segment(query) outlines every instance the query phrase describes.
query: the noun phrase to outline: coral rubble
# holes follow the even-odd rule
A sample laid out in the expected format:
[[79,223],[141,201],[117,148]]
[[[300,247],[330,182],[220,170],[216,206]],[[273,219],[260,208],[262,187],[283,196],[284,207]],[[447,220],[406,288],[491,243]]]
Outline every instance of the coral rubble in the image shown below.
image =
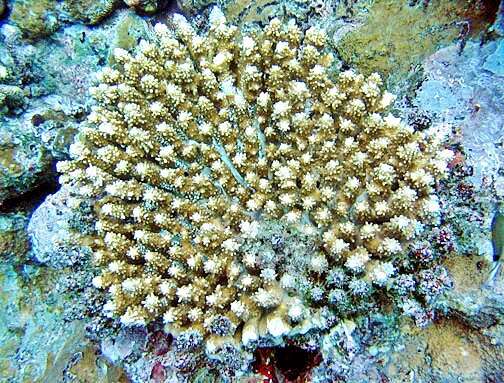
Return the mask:
[[376,73],[366,77],[349,70],[334,75],[331,66],[334,57],[325,49],[325,33],[313,27],[304,32],[292,21],[285,24],[274,18],[264,30],[242,35],[214,8],[207,35],[198,35],[182,15],[174,18],[175,32],[157,23],[152,41],[141,41],[135,55],[118,48],[114,54],[119,69],[105,68],[99,75],[100,84],[90,90],[98,104],[88,117],[88,123],[70,149],[72,160],[59,163],[60,179],[74,194],[68,203],[77,209],[84,200],[93,200],[98,235],[94,238],[93,259],[103,272],[92,281],[96,287],[108,290],[110,299],[103,308],[126,325],[142,325],[161,317],[171,332],[197,331],[206,338],[209,349],[219,349],[236,338],[246,345],[267,335],[274,338],[305,332],[312,328],[327,328],[339,318],[376,307],[378,298],[389,300],[399,296],[405,313],[419,319],[428,303],[449,283],[445,270],[409,252],[409,242],[440,214],[433,186],[445,176],[452,151],[443,149],[441,135],[416,131],[385,111],[394,97],[380,89],[381,79]]

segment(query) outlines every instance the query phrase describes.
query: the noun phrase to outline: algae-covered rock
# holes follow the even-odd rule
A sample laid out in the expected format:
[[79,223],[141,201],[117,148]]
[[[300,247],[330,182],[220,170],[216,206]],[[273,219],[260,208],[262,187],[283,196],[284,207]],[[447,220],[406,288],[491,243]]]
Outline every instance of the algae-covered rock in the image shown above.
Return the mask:
[[7,0],[0,0],[0,19],[3,18],[3,17],[5,13],[7,8],[6,1]]
[[18,127],[11,129],[7,129],[7,125],[4,125],[4,129],[0,129],[0,204],[7,199],[26,192],[43,183],[50,177],[50,157],[48,152],[40,143],[39,137],[33,131],[17,129]]
[[64,158],[75,133],[88,111],[90,106],[88,91],[94,80],[93,74],[106,63],[110,51],[116,46],[130,48],[135,45],[139,36],[146,36],[147,24],[131,10],[124,10],[110,24],[110,28],[92,28],[81,25],[73,25],[53,34],[50,40],[31,45],[24,44],[18,28],[7,23],[0,28],[0,114],[3,119],[0,123],[0,202],[31,190],[47,181],[51,182],[56,178],[50,167],[53,160]]
[[[5,262],[0,262],[0,382],[23,382],[44,383],[71,382],[75,381],[89,383],[127,383],[128,381],[123,371],[104,358],[86,337],[86,320],[73,318],[68,313],[72,308],[81,305],[92,305],[92,301],[80,302],[75,298],[76,290],[82,289],[81,274],[76,268],[55,270],[47,267],[40,267],[27,264],[20,266]],[[18,230],[27,220],[19,215],[2,215],[0,219],[0,233],[10,234],[17,233],[19,242],[23,240]],[[4,237],[0,234],[0,247]],[[4,248],[8,253],[14,248]]]
[[155,13],[158,7],[158,0],[124,0],[124,1],[129,7],[134,9],[142,13],[145,13],[150,14]]
[[87,383],[126,383],[130,382],[124,371],[120,368],[111,364],[107,359],[100,355],[96,347],[89,345],[81,351],[75,354],[76,356],[72,361],[72,365],[68,367],[66,374],[75,378],[80,382]]
[[[318,26],[327,30],[328,36],[332,35],[334,30],[338,29],[345,24],[352,12],[352,7],[361,8],[360,2],[335,2],[319,0],[317,1],[295,0],[223,0],[218,2],[227,19],[241,28],[247,28],[253,25],[263,26],[267,25],[272,16],[279,17],[286,19],[295,19],[300,23],[309,28],[309,26]],[[208,0],[178,0],[177,4],[184,14],[191,14],[202,19],[211,6],[216,1]]]
[[496,280],[494,284],[488,284],[487,281],[490,270],[490,265],[486,262],[484,258],[477,256],[470,257],[464,256],[458,256],[447,261],[446,265],[452,276],[453,280],[453,288],[445,294],[444,303],[448,308],[452,314],[465,324],[476,329],[485,329],[500,323],[504,324],[504,280],[500,279]]
[[6,214],[0,214],[0,259],[12,259],[19,262],[24,260],[29,247],[27,234],[26,233],[26,227],[28,223],[28,219],[25,214],[17,213],[10,213]]
[[[45,375],[48,367],[52,368],[56,365],[51,362],[55,356],[59,360],[68,362],[73,353],[79,351],[77,345],[86,343],[84,337],[83,324],[78,322],[63,324],[61,315],[58,309],[58,305],[51,293],[54,289],[55,275],[48,270],[31,268],[25,265],[24,275],[18,274],[12,265],[1,263],[0,269],[0,381],[25,382],[35,382]],[[58,382],[63,380],[61,375],[58,379],[46,381]]]
[[483,371],[481,370],[483,362],[483,356],[477,344],[472,341],[471,334],[464,330],[462,326],[450,321],[444,321],[428,328],[420,337],[426,340],[427,350],[432,362],[431,369],[432,367],[431,377],[432,381],[437,381],[456,382],[459,377],[462,381],[473,382],[483,381]]
[[386,76],[393,76],[389,81],[404,79],[412,67],[421,63],[423,59],[440,48],[450,44],[458,38],[466,36],[462,25],[471,25],[469,33],[474,36],[490,25],[495,18],[496,10],[491,1],[487,3],[456,0],[444,0],[432,2],[384,0],[378,0],[373,2],[369,10],[362,14],[362,25],[354,31],[348,34],[338,43],[337,50],[344,61],[359,68],[363,73],[370,73],[376,71]]
[[38,41],[52,35],[61,27],[70,24],[74,21],[90,25],[97,25],[111,15],[121,4],[121,0],[66,0],[62,1],[54,0],[18,0],[13,2],[12,11],[9,20],[20,29],[24,38],[33,42]]
[[34,41],[51,35],[59,28],[60,22],[58,19],[58,9],[59,5],[57,0],[39,0],[35,1],[29,0],[18,0],[13,2],[12,11],[10,16],[10,20],[19,27],[23,35],[26,39]]
[[95,25],[101,22],[113,13],[115,9],[119,6],[120,2],[119,0],[65,0],[63,7],[67,11],[77,20],[86,24]]
[[19,87],[14,85],[10,85],[0,84],[0,117],[2,114],[6,114],[15,110],[22,107],[25,103],[25,96],[23,90]]
[[[147,35],[149,28],[147,22],[141,17],[131,11],[121,12],[114,24],[114,32],[112,48],[121,48],[127,50],[131,50],[135,48],[139,39],[147,37]],[[111,53],[108,58],[109,62],[114,64],[115,60]],[[113,49],[109,51],[112,53]]]
[[405,324],[401,328],[401,336],[394,345],[394,349],[384,361],[382,371],[382,381],[395,382],[442,382],[447,383],[470,382],[501,382],[503,377],[504,357],[503,349],[492,343],[491,338],[469,327],[455,319],[443,318],[424,330],[412,328]]
[[57,192],[47,197],[43,203],[38,207],[32,215],[27,229],[32,245],[32,256],[39,262],[50,266],[54,268],[60,268],[67,267],[83,261],[82,258],[86,256],[85,252],[77,246],[70,230],[72,226],[77,224],[76,218],[77,210],[77,206],[73,206],[69,204],[70,196],[67,188],[62,188]]

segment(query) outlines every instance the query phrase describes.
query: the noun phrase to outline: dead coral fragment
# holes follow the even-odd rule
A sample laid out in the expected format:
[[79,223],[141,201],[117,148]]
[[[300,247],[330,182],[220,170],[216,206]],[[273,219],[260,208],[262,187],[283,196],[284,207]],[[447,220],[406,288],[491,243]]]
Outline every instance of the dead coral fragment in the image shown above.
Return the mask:
[[[72,161],[58,163],[62,182],[69,185],[84,198],[94,198],[98,217],[94,259],[103,272],[92,281],[96,287],[109,290],[110,300],[103,308],[127,325],[144,324],[161,316],[172,330],[200,330],[216,348],[222,338],[239,335],[245,344],[265,334],[281,336],[310,321],[325,303],[344,314],[352,307],[349,296],[364,297],[374,288],[382,290],[397,269],[394,261],[417,232],[415,226],[435,212],[424,209],[433,198],[433,182],[443,176],[450,153],[440,151],[440,139],[426,137],[391,115],[381,114],[394,97],[380,89],[382,79],[376,74],[366,77],[347,70],[334,79],[328,74],[332,56],[324,50],[325,32],[311,29],[303,35],[293,22],[285,26],[276,18],[262,31],[245,37],[216,10],[212,11],[208,35],[198,35],[182,16],[174,16],[175,32],[160,24],[155,26],[156,40],[141,42],[135,56],[119,48],[114,53],[121,70],[105,68],[99,76],[101,84],[90,91],[99,103],[88,118],[90,124],[71,147]],[[257,248],[272,226],[270,247]],[[340,288],[349,279],[354,278],[350,295]]]

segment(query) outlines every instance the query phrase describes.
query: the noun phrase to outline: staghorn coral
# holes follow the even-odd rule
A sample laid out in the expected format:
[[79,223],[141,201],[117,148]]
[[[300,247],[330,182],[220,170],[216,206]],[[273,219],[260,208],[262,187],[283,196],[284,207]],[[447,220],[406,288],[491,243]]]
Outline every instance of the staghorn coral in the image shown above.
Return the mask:
[[[67,184],[76,194],[68,204],[78,207],[83,200],[94,200],[97,235],[93,241],[94,260],[103,272],[93,280],[95,287],[108,290],[110,298],[104,309],[127,325],[143,324],[162,317],[171,332],[195,330],[204,335],[211,351],[217,349],[235,337],[247,345],[265,335],[274,337],[332,326],[340,317],[371,309],[374,296],[392,294],[388,289],[403,268],[416,273],[417,260],[407,258],[409,244],[440,211],[434,192],[435,182],[444,176],[452,152],[441,147],[441,136],[418,132],[385,111],[394,96],[380,89],[381,79],[375,74],[365,77],[349,70],[335,75],[331,72],[332,54],[325,49],[325,32],[310,27],[305,33],[292,21],[284,25],[274,18],[264,30],[242,35],[214,8],[207,35],[198,35],[181,15],[174,18],[175,31],[157,23],[152,41],[141,41],[136,55],[119,48],[114,52],[118,69],[106,68],[98,75],[100,85],[90,89],[98,104],[88,117],[88,124],[71,147],[72,160],[58,163],[61,184]],[[421,306],[407,290],[411,302]]]

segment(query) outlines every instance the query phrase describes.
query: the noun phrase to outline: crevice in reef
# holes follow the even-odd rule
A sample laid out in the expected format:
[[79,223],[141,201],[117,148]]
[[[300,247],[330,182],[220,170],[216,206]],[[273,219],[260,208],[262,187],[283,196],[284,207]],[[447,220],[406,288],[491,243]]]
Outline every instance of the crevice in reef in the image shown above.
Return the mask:
[[285,347],[262,348],[256,349],[254,368],[255,371],[270,379],[270,382],[274,382],[299,383],[309,381],[310,374],[313,368],[319,365],[322,360],[322,356],[319,350],[306,350],[293,345],[289,345]]
[[37,207],[47,196],[56,192],[59,188],[59,186],[56,177],[53,177],[44,181],[37,186],[26,192],[8,199],[7,199],[0,203],[0,214],[22,211],[30,211]]

